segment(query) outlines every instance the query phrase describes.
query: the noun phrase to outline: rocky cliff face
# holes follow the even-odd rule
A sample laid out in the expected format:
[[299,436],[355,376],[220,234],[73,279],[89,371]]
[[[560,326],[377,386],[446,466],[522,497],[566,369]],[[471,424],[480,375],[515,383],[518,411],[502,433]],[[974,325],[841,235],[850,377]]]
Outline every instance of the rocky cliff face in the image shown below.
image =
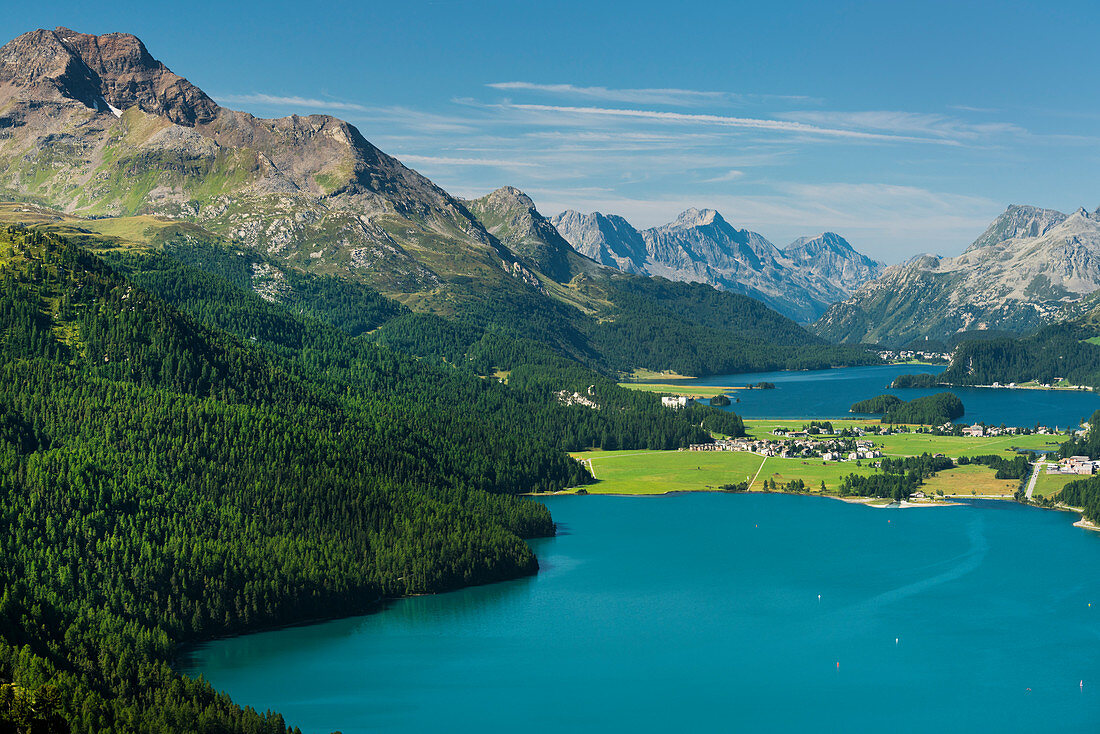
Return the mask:
[[585,214],[572,210],[566,210],[551,218],[551,223],[576,251],[599,263],[630,273],[645,274],[646,245],[641,233],[621,217],[614,215],[604,215],[598,212]]
[[808,322],[820,315],[830,305],[848,296],[855,288],[881,272],[883,266],[856,252],[844,239],[831,233],[797,241],[786,250],[780,250],[760,234],[732,226],[715,210],[689,209],[669,224],[639,232],[620,217],[564,211],[551,220],[575,249],[601,263],[629,272],[648,274],[683,281],[702,282],[760,299],[777,310],[797,320]]
[[784,255],[801,271],[812,274],[823,282],[834,286],[841,298],[846,298],[862,285],[880,276],[885,269],[884,265],[858,252],[841,236],[831,232],[826,232],[815,237],[798,238],[783,249]]
[[1011,206],[960,256],[953,258],[925,255],[886,270],[882,276],[858,289],[849,299],[835,305],[813,326],[820,335],[837,340],[877,342],[900,345],[922,337],[946,341],[962,331],[995,330],[1025,333],[1059,318],[1070,306],[1100,288],[1100,211],[1091,213],[1081,209],[1071,215],[1033,207]]
[[32,107],[37,103],[65,106],[74,100],[90,110],[105,112],[137,107],[151,114],[161,115],[179,124],[192,125],[213,120],[219,112],[219,106],[200,90],[153,59],[138,38],[127,34],[110,34],[99,36],[77,33],[64,27],[53,31],[41,30],[22,35],[0,49],[0,109],[17,102]]

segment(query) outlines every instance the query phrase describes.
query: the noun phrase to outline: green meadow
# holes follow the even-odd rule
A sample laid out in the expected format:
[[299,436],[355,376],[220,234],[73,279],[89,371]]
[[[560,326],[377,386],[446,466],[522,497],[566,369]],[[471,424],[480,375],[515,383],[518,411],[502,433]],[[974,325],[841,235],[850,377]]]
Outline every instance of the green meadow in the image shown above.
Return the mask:
[[1011,497],[1019,486],[1019,480],[1011,479],[997,479],[995,471],[989,467],[972,464],[952,468],[938,473],[925,481],[922,491],[929,495],[941,492],[946,495],[1001,497]]
[[621,387],[633,390],[681,395],[698,398],[709,398],[735,390],[737,388],[717,386],[689,386],[674,384],[650,383],[619,383]]
[[[763,490],[765,481],[772,480],[779,486],[800,478],[809,491],[819,492],[823,481],[828,494],[837,493],[844,477],[850,474],[870,475],[876,472],[869,459],[858,462],[824,462],[819,459],[763,457],[745,452],[635,451],[588,451],[571,454],[587,464],[598,482],[584,489],[593,494],[661,494],[670,492],[716,490],[723,485],[752,480],[751,490]],[[953,458],[994,454],[1008,457],[1018,449],[1055,449],[1065,437],[1036,435],[979,438],[908,433],[868,437],[886,456],[910,456],[941,453]],[[1017,480],[997,480],[993,470],[986,466],[966,465],[942,472],[927,482],[923,491],[930,495],[940,491],[947,495],[1003,496],[1012,494],[1018,485]],[[799,429],[809,420],[786,420],[755,419],[744,421],[749,435],[767,439],[774,428]],[[1043,472],[1035,492],[1036,496],[1048,496],[1060,490],[1067,479]],[[832,422],[837,429],[866,424],[871,421],[846,420]]]
[[1038,498],[1051,498],[1058,494],[1067,483],[1074,480],[1084,478],[1078,475],[1056,474],[1049,474],[1044,467],[1040,473],[1033,491],[1033,497]]
[[941,453],[951,457],[988,455],[992,454],[1011,455],[1017,448],[1038,450],[1055,449],[1065,440],[1065,436],[1033,435],[1019,435],[995,437],[935,436],[917,433],[869,437],[885,455],[908,456],[919,455],[926,452],[932,454]]
[[584,489],[593,494],[661,494],[671,492],[716,490],[722,485],[748,481],[755,475],[762,462],[762,456],[744,452],[642,451],[593,451],[570,454],[586,462],[598,481]]
[[[800,430],[804,427],[808,427],[812,420],[820,422],[830,422],[837,431],[847,428],[861,427],[866,429],[868,426],[880,424],[877,419],[833,419],[744,419],[745,430],[750,435],[756,438],[775,438],[770,433],[777,428],[781,428],[785,430]],[[817,438],[831,438],[826,436],[820,436]]]
[[771,479],[779,486],[799,478],[806,484],[807,490],[818,492],[823,481],[826,486],[826,493],[838,493],[842,479],[850,474],[869,475],[874,473],[878,470],[870,466],[870,461],[854,462],[824,462],[820,459],[808,459],[769,457],[765,461],[759,476],[750,488],[752,490],[764,490],[764,480]]

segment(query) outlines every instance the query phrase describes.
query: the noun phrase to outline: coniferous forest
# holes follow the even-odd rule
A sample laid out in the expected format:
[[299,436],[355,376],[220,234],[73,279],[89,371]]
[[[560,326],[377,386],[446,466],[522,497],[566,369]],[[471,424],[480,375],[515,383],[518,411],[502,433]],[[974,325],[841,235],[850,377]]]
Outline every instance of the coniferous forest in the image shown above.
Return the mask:
[[310,276],[289,303],[273,303],[242,286],[224,251],[190,263],[163,253],[126,252],[104,259],[53,235],[9,227],[0,237],[0,731],[285,732],[280,715],[242,709],[201,681],[181,677],[170,666],[182,643],[321,617],[370,611],[384,598],[508,579],[536,571],[537,562],[523,539],[555,533],[545,507],[514,495],[581,485],[591,478],[566,448],[671,448],[744,432],[737,415],[700,406],[677,412],[662,408],[656,395],[634,392],[544,346],[460,325],[463,362],[409,356],[365,335],[385,322],[419,319],[363,287]]
[[960,399],[952,393],[943,392],[928,396],[919,397],[906,402],[895,396],[886,394],[858,402],[852,405],[850,410],[855,413],[882,414],[882,423],[937,425],[952,421],[964,415],[964,407]]

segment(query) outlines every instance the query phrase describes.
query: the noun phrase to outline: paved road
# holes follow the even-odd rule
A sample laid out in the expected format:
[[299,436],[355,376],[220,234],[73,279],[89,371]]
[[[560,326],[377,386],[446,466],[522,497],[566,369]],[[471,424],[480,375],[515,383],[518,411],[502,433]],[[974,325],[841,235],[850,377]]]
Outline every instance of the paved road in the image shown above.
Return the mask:
[[1034,469],[1026,489],[1026,498],[1030,500],[1039,475],[1043,465],[1043,461],[1037,461],[1034,466]]

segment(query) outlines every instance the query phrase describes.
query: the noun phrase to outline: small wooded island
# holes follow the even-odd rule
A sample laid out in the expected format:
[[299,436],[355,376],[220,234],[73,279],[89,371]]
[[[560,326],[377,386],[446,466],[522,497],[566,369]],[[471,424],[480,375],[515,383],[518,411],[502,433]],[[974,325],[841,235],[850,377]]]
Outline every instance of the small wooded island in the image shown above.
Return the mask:
[[944,392],[929,396],[925,396],[906,402],[893,395],[886,394],[852,404],[850,411],[854,413],[873,414],[882,414],[882,423],[902,424],[944,425],[964,415],[964,407],[960,399],[952,393]]

